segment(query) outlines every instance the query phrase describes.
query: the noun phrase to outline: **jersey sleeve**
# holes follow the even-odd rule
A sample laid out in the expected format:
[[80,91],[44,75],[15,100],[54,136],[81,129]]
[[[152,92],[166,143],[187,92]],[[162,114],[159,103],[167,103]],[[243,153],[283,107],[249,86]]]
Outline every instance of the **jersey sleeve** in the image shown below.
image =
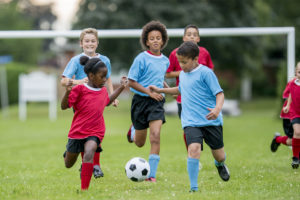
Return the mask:
[[207,65],[210,69],[214,69],[214,65],[211,58],[210,54],[207,50],[207,54],[206,59]]
[[108,70],[106,77],[107,78],[109,78],[111,75],[111,64],[109,59],[108,57],[105,63]]
[[166,72],[168,73],[174,71],[176,71],[176,63],[178,63],[178,61],[176,56],[176,52],[174,49],[174,52],[173,50],[169,56],[169,66]]
[[132,64],[128,73],[128,79],[135,80],[133,81],[138,81],[138,79],[140,75],[143,65],[142,64],[142,60],[137,57],[136,59],[135,57],[133,64]]
[[205,77],[205,81],[207,85],[210,89],[212,93],[212,94],[216,96],[218,93],[223,92],[223,89],[221,87],[215,74],[212,70],[207,69],[207,71]]
[[76,85],[78,86],[73,87],[69,95],[68,100],[68,104],[69,108],[74,106],[75,105],[80,94],[80,85]]
[[72,58],[68,63],[62,75],[62,76],[72,79],[76,72],[77,67],[76,66],[76,62],[74,58]]

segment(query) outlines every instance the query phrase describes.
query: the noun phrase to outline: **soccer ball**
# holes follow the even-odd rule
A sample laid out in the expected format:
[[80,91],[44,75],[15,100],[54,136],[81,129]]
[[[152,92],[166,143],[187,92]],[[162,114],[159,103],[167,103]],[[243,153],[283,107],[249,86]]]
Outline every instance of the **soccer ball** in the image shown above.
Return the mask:
[[125,172],[128,178],[133,181],[136,182],[140,182],[148,178],[150,171],[150,166],[148,162],[144,159],[139,157],[134,157],[126,163],[125,168]]

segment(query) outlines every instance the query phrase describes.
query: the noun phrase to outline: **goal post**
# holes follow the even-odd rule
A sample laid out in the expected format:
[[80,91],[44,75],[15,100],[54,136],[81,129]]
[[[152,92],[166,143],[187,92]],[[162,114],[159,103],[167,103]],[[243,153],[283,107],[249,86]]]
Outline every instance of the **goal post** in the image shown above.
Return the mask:
[[[201,37],[205,37],[242,36],[251,36],[274,35],[287,35],[287,81],[294,77],[295,65],[295,27],[245,27],[243,28],[200,28],[199,30]],[[0,39],[9,39],[40,38],[57,38],[61,37],[66,38],[78,38],[82,30],[71,30],[65,31],[49,30],[29,30],[27,31],[0,31]],[[102,30],[102,29],[97,31],[101,38],[136,38],[140,37],[141,33],[141,29],[110,29]],[[180,28],[174,29],[167,29],[169,37],[182,37],[183,35],[184,29]]]

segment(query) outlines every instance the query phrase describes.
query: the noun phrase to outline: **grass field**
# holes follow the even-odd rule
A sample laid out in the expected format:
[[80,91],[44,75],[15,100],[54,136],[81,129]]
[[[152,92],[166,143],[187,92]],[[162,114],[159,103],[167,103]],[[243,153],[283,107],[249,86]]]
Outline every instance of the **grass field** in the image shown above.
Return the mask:
[[189,194],[189,182],[186,167],[186,152],[182,138],[182,132],[178,116],[167,116],[167,123],[162,127],[161,142],[161,160],[159,164],[157,175],[157,183],[142,182],[138,183],[131,182],[124,173],[124,166],[130,158],[138,156],[148,159],[149,149],[149,138],[143,148],[138,148],[134,145],[127,142],[125,135],[130,125],[129,102],[121,101],[121,105],[117,108],[109,107],[105,112],[105,117],[107,130],[103,145],[104,150],[101,156],[101,163],[105,176],[99,179],[92,179],[88,192],[81,192],[79,175],[80,159],[71,170],[64,167],[62,155],[64,151],[68,132],[73,114],[71,110],[58,112],[58,120],[52,123],[48,119],[48,107],[44,104],[30,104],[28,108],[28,120],[24,122],[19,122],[17,107],[10,107],[10,118],[0,120],[0,200],[17,199],[106,199],[114,200],[127,199],[252,199],[300,199],[300,169],[295,170],[290,167],[292,154],[291,149],[281,145],[276,153],[270,153],[270,143],[275,131],[282,132],[281,121],[276,116],[276,109],[279,105],[273,100],[259,100],[259,101],[241,104],[242,115],[238,117],[224,117],[224,140],[227,157],[227,164],[230,170],[231,178],[229,182],[223,182],[218,175],[209,148],[205,146],[200,160],[203,166],[199,174],[198,181],[200,192]]

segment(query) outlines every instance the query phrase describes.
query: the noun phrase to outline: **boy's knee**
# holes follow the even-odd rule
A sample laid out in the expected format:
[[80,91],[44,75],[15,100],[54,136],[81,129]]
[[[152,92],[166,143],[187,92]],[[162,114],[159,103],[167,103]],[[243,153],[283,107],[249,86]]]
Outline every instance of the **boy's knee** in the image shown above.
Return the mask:
[[146,142],[143,142],[135,141],[136,146],[139,147],[143,147],[145,143]]

